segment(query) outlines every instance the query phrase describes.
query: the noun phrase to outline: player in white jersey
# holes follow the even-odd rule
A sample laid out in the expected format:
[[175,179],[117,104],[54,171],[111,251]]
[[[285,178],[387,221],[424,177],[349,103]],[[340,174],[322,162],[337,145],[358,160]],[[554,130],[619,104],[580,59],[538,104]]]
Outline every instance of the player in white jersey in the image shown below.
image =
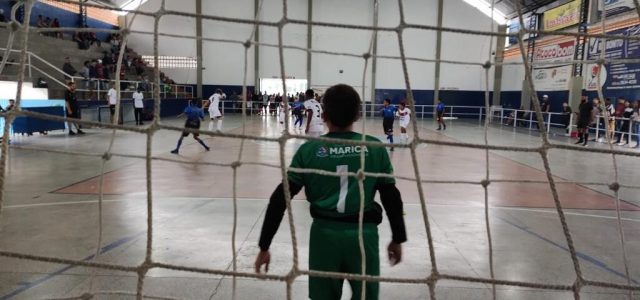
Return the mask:
[[317,137],[321,135],[324,131],[324,123],[322,118],[323,110],[321,105],[314,97],[315,95],[313,89],[308,89],[305,93],[305,99],[304,106],[306,111],[307,117],[307,122],[305,132],[308,135]]
[[217,89],[213,95],[209,99],[209,105],[208,109],[210,116],[209,130],[213,130],[213,121],[217,119],[217,131],[221,131],[222,127],[222,114],[220,108],[220,100],[225,99],[226,95],[221,89]]
[[399,117],[399,123],[401,131],[401,139],[405,142],[409,141],[408,140],[407,129],[410,123],[410,119],[411,111],[408,107],[407,109],[405,102],[401,102],[399,105],[399,109],[398,109],[397,113]]
[[285,109],[285,102],[283,101],[281,101],[278,106],[278,115],[279,123],[281,124],[285,124],[285,116],[286,118]]

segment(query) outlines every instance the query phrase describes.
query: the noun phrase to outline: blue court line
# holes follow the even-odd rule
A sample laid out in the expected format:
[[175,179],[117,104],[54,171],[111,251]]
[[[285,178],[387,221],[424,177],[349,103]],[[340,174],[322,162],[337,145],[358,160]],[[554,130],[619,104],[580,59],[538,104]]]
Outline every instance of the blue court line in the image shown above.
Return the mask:
[[[596,258],[583,253],[576,250],[576,256],[581,259],[592,264],[597,267],[610,273],[622,278],[626,280],[627,276],[623,273],[616,270]],[[519,225],[503,218],[499,217],[499,219],[506,223],[511,225],[533,236],[550,244],[567,252],[570,252],[568,248],[541,235],[531,230],[525,225]],[[637,285],[640,284],[639,282],[632,278],[629,278],[631,282]]]
[[[68,265],[59,269],[49,273],[42,277],[34,281],[21,283],[22,286],[11,292],[5,295],[0,297],[0,300],[6,300],[11,299],[16,296],[57,276],[76,267],[75,265]],[[101,248],[100,254],[104,254],[125,244],[133,240],[146,233],[146,230],[137,233],[133,235],[117,240]],[[95,255],[90,255],[86,257],[81,261],[88,261],[93,259]]]

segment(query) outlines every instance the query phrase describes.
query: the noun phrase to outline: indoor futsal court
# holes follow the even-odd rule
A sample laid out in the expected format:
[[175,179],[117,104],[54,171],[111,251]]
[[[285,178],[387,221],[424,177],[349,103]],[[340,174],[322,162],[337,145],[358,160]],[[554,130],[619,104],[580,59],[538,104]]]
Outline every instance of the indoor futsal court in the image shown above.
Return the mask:
[[[204,139],[213,149],[207,153],[193,141],[186,142],[179,158],[170,155],[177,133],[161,132],[154,138],[153,156],[159,158],[202,162],[199,166],[158,160],[153,162],[154,228],[154,258],[171,264],[225,270],[232,269],[231,237],[233,226],[233,177],[231,168],[203,165],[207,163],[230,163],[237,159],[240,140],[218,137]],[[95,244],[100,158],[22,151],[10,157],[8,173],[8,201],[4,203],[2,244],[3,250],[89,261]],[[547,283],[571,283],[573,269],[547,183],[492,183],[488,186],[496,278]],[[612,176],[606,162],[599,162],[593,153],[578,157],[567,151],[554,150],[550,155],[559,195],[575,240],[585,276],[625,283],[624,267],[619,259],[614,196],[602,188],[562,182],[584,180],[586,175],[578,171],[585,161],[592,162],[590,180],[606,180]],[[478,277],[488,276],[486,229],[484,223],[484,199],[482,186],[476,185],[423,183],[434,239],[434,246],[441,271],[453,274],[473,274]],[[134,265],[145,257],[146,219],[138,217],[146,211],[144,160],[115,158],[109,161],[104,180],[102,261]],[[88,288],[91,269],[66,265],[24,261],[2,258],[2,286],[6,299],[63,298],[79,294]],[[238,168],[237,186],[238,212],[236,239],[238,271],[252,272],[259,232],[269,195],[280,180],[280,168],[247,165]],[[456,181],[481,181],[484,177],[484,151],[424,144],[416,151],[423,180]],[[231,277],[157,269],[147,273],[145,293],[190,299],[227,299],[231,297]],[[406,244],[404,262],[393,268],[382,262],[382,274],[400,277],[427,277],[430,267],[417,189],[414,182],[398,180],[398,185],[403,197],[409,240]],[[491,151],[489,156],[490,174],[495,179],[546,180],[540,158],[530,154]],[[630,271],[638,268],[637,242],[638,210],[637,191],[624,191],[620,207],[629,250]],[[444,135],[434,130],[433,122],[420,122],[420,128],[430,138],[445,141],[480,141],[483,128],[475,122],[453,122]],[[48,149],[96,152],[107,147],[109,132],[91,129],[86,143],[79,145],[63,136],[52,136],[38,145]],[[238,278],[238,299],[272,299],[286,297],[285,283]],[[462,299],[491,297],[490,285],[443,281],[435,289],[444,299]],[[285,275],[290,270],[292,250],[287,226],[283,222],[272,246],[273,259],[270,274]],[[136,290],[136,275],[99,269],[93,283],[96,290],[117,291]],[[570,299],[572,293],[498,286],[497,295],[503,299]],[[277,165],[278,160],[272,153],[279,148],[276,142],[245,141],[244,160]],[[488,137],[494,145],[539,145],[537,136],[491,127]],[[389,283],[381,285],[381,298],[423,299],[429,291],[423,286]],[[253,117],[247,121],[247,133],[269,137],[279,136],[282,129],[274,117]],[[113,153],[144,154],[144,135],[134,133],[121,133],[114,146]],[[302,193],[292,202],[299,241],[306,241],[311,220]],[[398,149],[390,155],[398,176],[414,176],[408,149]],[[624,299],[627,294],[589,287],[582,295],[587,299]],[[306,277],[300,277],[293,284],[293,298],[304,298],[307,288]],[[241,117],[228,117],[225,121],[228,133],[241,133]],[[633,174],[639,162],[633,158],[621,161],[621,172]],[[373,119],[366,124],[366,131],[377,136],[379,124]],[[287,159],[302,142],[293,139],[286,146]],[[387,221],[380,225],[381,243],[390,237]],[[308,245],[300,242],[300,259],[304,265]],[[31,140],[19,139],[15,142],[32,147]],[[60,172],[64,165],[75,165]]]
[[576,299],[640,299],[640,106],[639,77],[640,8],[638,1],[570,0],[235,0],[23,0],[0,2],[0,132],[0,295],[0,299],[363,299]]

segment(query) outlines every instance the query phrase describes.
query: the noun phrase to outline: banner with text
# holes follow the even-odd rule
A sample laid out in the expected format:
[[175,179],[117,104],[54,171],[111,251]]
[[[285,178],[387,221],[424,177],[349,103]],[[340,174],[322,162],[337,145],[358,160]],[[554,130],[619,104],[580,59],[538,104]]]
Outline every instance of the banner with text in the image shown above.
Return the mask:
[[[614,15],[635,9],[634,0],[604,0],[604,6],[607,16],[611,16]],[[603,9],[603,5],[601,1],[598,1],[598,8],[599,16],[601,16]]]
[[[627,90],[640,88],[640,63],[607,63],[602,70],[600,76],[602,87],[606,90]],[[640,41],[636,40],[612,39],[606,41],[606,59],[623,59],[640,58]],[[588,90],[597,90],[598,69],[598,65],[589,65],[587,69],[589,71],[585,76],[585,88]],[[598,59],[601,53],[603,40],[598,38],[589,38],[588,59]],[[633,26],[609,32],[607,34],[611,34],[625,36],[636,36],[640,35],[640,25]]]
[[569,83],[572,73],[572,65],[549,65],[544,63],[568,63],[574,58],[575,50],[575,41],[571,40],[537,48],[534,53],[534,66],[532,76],[536,90],[541,91],[563,91],[569,89]]
[[580,16],[581,0],[576,0],[544,12],[543,19],[544,24],[543,29],[549,31],[553,31],[561,29],[578,24],[580,21]]

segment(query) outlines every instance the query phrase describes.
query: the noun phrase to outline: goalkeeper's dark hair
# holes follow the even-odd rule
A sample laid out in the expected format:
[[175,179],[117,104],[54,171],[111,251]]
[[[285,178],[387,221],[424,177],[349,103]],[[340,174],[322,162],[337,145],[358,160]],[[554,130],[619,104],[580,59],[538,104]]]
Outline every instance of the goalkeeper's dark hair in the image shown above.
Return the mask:
[[347,128],[360,118],[361,100],[359,95],[353,87],[345,84],[339,84],[333,86],[326,90],[323,97],[324,111],[324,119],[333,125],[340,128]]

